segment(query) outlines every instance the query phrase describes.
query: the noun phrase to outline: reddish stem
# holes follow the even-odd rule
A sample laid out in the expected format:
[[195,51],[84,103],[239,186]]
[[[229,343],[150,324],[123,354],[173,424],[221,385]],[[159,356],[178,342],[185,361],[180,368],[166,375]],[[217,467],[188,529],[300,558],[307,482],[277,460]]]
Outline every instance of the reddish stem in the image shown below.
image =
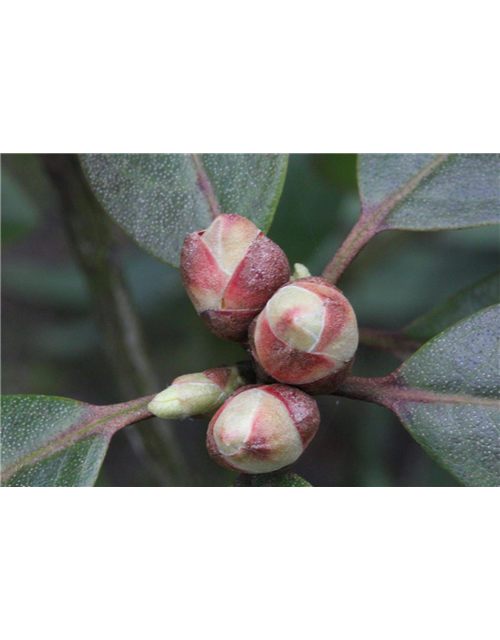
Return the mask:
[[405,358],[413,353],[421,347],[423,343],[409,338],[400,332],[396,331],[379,330],[367,328],[360,328],[359,332],[360,338],[360,344],[366,346],[388,351],[399,357]]
[[374,403],[388,407],[389,405],[388,390],[390,394],[390,388],[394,386],[394,380],[392,375],[379,378],[370,378],[350,377],[346,379],[344,383],[334,391],[335,395],[361,400]]
[[348,266],[365,245],[378,233],[377,220],[370,216],[362,215],[351,231],[341,246],[335,254],[324,270],[322,276],[331,283],[335,284]]

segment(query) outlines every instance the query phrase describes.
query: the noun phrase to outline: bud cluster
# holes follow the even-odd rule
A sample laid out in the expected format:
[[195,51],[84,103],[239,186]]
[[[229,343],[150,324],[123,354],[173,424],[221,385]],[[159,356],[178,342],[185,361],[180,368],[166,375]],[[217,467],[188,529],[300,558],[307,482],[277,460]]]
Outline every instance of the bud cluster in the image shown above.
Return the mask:
[[207,434],[207,448],[212,458],[224,467],[248,473],[266,473],[285,468],[297,460],[316,433],[320,419],[317,403],[310,395],[331,393],[349,374],[358,344],[358,330],[354,311],[342,292],[322,278],[312,277],[303,265],[297,264],[292,277],[287,259],[283,251],[246,218],[230,214],[222,214],[205,230],[192,233],[185,239],[181,254],[181,273],[183,284],[198,314],[212,332],[225,339],[240,342],[249,347],[259,379],[270,384],[249,385],[248,375],[243,375],[241,367],[224,367],[177,378],[170,387],[154,398],[149,407],[154,414],[164,418],[205,417],[212,415]]

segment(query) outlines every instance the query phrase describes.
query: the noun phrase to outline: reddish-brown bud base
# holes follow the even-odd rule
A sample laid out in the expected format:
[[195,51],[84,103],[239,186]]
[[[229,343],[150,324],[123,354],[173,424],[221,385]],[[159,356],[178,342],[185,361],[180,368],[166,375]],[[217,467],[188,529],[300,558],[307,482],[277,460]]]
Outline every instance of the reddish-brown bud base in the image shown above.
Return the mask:
[[351,359],[345,366],[329,375],[315,381],[309,383],[301,384],[284,383],[271,376],[263,367],[250,350],[257,378],[257,379],[266,384],[275,384],[288,385],[301,390],[311,395],[330,395],[350,374],[355,359],[354,355]]
[[203,322],[214,334],[223,339],[231,341],[242,342],[246,342],[248,338],[248,328],[252,321],[259,312],[259,310],[208,310],[200,313],[200,317]]

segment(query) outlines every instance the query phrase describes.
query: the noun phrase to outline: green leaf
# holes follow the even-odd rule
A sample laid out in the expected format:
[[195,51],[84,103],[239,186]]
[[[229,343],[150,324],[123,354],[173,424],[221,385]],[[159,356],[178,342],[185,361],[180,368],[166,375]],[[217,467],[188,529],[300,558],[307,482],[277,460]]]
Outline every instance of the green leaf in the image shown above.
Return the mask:
[[499,167],[500,154],[360,154],[358,166],[358,178],[363,215],[376,221],[376,229],[430,230],[474,227],[499,223]]
[[353,259],[372,238],[381,231],[392,229],[421,231],[444,229],[456,229],[496,224],[500,223],[499,154],[361,154],[358,161],[358,179],[361,202],[361,212],[359,220],[323,271],[323,277],[334,285]]
[[146,406],[153,396],[122,404],[100,407],[69,399],[49,396],[8,395],[2,397],[2,486],[91,486],[96,479],[112,435],[120,428],[151,416]]
[[397,370],[387,377],[370,379],[348,378],[334,394],[370,401],[387,407],[394,412],[417,442],[460,482],[468,486],[500,486],[500,390],[499,345],[500,305],[495,305],[466,318],[428,342]]
[[403,330],[403,334],[412,339],[425,342],[460,320],[484,308],[491,306],[500,302],[500,271],[496,271],[483,279],[461,290],[442,304],[416,320]]
[[496,486],[500,484],[500,404],[498,399],[500,391],[499,338],[500,305],[495,305],[463,320],[426,344],[395,373],[394,383],[410,392],[393,401],[393,409],[413,436],[428,452],[460,481],[469,486]]
[[283,187],[287,165],[287,154],[83,154],[81,160],[92,188],[104,207],[124,230],[128,232],[140,246],[157,258],[175,267],[179,266],[180,252],[185,236],[194,231],[205,229],[217,214],[224,213],[235,213],[250,219],[265,232],[269,230]]

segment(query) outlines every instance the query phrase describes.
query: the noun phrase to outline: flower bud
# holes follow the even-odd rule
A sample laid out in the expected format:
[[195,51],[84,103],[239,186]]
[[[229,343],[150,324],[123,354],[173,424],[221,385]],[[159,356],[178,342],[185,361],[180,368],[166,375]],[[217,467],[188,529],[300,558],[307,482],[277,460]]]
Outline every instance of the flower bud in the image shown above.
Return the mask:
[[291,276],[290,280],[293,281],[304,278],[309,277],[311,277],[311,274],[306,266],[300,263],[295,263],[294,266],[294,270]]
[[290,268],[284,252],[261,232],[250,220],[233,214],[224,214],[218,216],[206,230],[192,233],[185,239],[181,254],[181,273],[184,286],[197,311],[204,322],[215,334],[227,340],[246,341],[249,325],[275,291],[290,278]]
[[248,473],[265,473],[278,470],[295,462],[315,435],[320,421],[319,411],[315,400],[300,390],[283,385],[274,384],[267,386],[250,385],[240,389],[229,398],[213,417],[209,425],[207,436],[207,448],[213,459],[224,467]]
[[198,373],[180,376],[173,381],[172,385],[157,395],[148,405],[149,410],[155,415],[162,418],[175,419],[193,416],[198,417],[209,417],[216,411],[235,390],[246,384],[246,380],[240,375],[241,371],[237,366],[213,369]]
[[322,278],[308,277],[283,285],[270,299],[265,308],[253,322],[249,332],[250,343],[256,363],[274,380],[297,386],[311,394],[324,394],[332,392],[349,374],[358,344],[358,330],[355,314],[350,304],[341,291]]

